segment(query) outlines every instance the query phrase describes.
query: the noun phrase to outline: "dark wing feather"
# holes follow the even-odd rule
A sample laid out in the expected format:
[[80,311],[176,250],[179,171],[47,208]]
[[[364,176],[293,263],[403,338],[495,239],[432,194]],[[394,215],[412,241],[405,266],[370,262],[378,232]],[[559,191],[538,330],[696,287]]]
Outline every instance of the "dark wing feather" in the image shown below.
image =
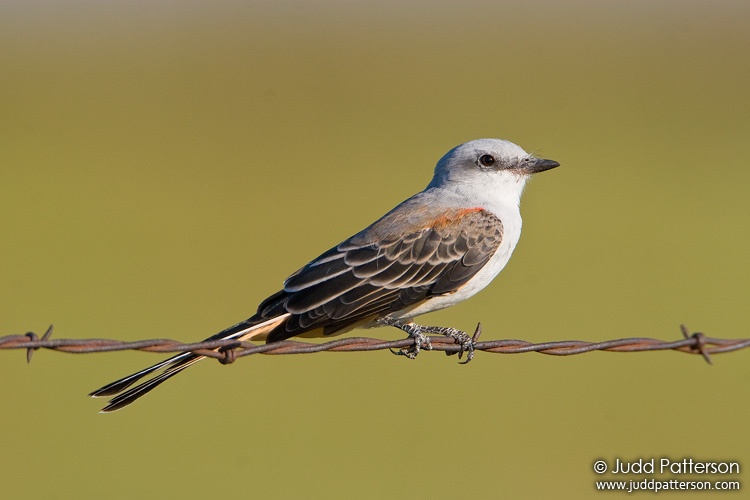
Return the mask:
[[402,220],[387,216],[377,223],[320,256],[287,279],[283,290],[265,301],[258,310],[261,317],[285,311],[293,314],[285,324],[281,325],[268,336],[268,341],[278,341],[322,327],[327,335],[352,325],[397,311],[435,296],[455,292],[468,282],[490,259],[501,243],[503,230],[501,221],[494,214],[478,209],[454,209],[443,212],[439,217],[424,217],[403,234]]

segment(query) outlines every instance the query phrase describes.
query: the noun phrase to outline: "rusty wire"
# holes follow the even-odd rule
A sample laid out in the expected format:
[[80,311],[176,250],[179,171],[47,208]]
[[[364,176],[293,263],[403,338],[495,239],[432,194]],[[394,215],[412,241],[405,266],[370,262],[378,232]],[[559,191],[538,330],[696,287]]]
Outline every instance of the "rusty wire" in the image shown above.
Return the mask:
[[[0,349],[27,349],[27,362],[36,349],[47,349],[72,353],[88,353],[133,350],[164,353],[191,352],[216,359],[225,364],[233,362],[236,358],[253,354],[301,354],[326,351],[345,352],[408,348],[414,341],[410,338],[393,341],[384,341],[379,339],[363,337],[350,337],[319,343],[284,341],[262,345],[234,340],[215,340],[186,344],[168,339],[152,339],[128,342],[105,339],[51,339],[52,329],[52,325],[41,338],[32,332],[26,334],[0,337]],[[589,342],[573,340],[536,343],[519,340],[478,341],[481,330],[479,324],[474,334],[475,350],[493,353],[512,354],[535,352],[549,355],[564,356],[596,351],[627,352],[674,350],[691,354],[700,354],[710,364],[710,355],[740,350],[750,346],[750,339],[723,339],[707,337],[702,333],[690,333],[685,326],[681,326],[683,338],[679,340],[665,341],[649,338],[627,338],[597,342]],[[439,336],[430,337],[433,350],[454,354],[461,352],[461,347],[451,339]]]

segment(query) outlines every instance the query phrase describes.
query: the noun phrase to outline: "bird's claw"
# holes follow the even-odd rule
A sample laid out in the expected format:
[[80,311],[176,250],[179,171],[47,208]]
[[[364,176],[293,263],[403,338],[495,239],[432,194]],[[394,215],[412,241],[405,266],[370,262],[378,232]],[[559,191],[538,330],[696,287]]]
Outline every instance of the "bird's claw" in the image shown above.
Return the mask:
[[[405,348],[397,350],[391,349],[392,354],[405,356],[410,359],[415,359],[421,349],[432,350],[432,346],[429,337],[425,335],[425,332],[443,335],[454,340],[455,343],[459,345],[458,356],[461,360],[465,351],[468,354],[466,360],[460,362],[460,364],[467,364],[474,358],[475,350],[475,346],[481,334],[481,324],[478,324],[473,335],[469,336],[466,332],[453,328],[445,327],[419,325],[414,323],[404,323],[398,320],[388,317],[378,319],[378,321],[383,324],[396,327],[406,332],[413,340],[413,344]],[[446,351],[446,355],[451,355],[456,354],[456,351],[452,352]]]
[[[469,336],[466,332],[451,328],[445,329],[439,333],[453,339],[455,343],[460,346],[459,350],[457,351],[459,360],[462,359],[464,352],[466,352],[467,356],[466,360],[458,362],[461,364],[466,364],[473,360],[475,353],[475,345],[478,338],[481,333],[481,324],[478,324],[473,336]],[[446,355],[453,355],[457,352],[452,352],[446,351]]]
[[422,349],[428,350],[432,350],[432,346],[429,337],[424,334],[421,328],[417,325],[411,325],[414,327],[407,331],[409,337],[413,339],[413,343],[409,346],[398,350],[390,349],[391,353],[398,355],[405,356],[409,359],[415,359],[416,357]]

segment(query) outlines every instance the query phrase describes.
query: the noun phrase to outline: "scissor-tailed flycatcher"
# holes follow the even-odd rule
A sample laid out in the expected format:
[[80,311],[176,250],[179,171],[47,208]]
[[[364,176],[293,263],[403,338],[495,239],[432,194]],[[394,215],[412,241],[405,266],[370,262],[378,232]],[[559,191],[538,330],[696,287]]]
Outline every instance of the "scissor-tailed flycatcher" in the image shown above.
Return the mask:
[[[398,327],[415,339],[414,346],[399,352],[413,359],[423,346],[430,348],[424,333],[441,333],[453,338],[472,358],[473,342],[466,333],[452,328],[420,326],[411,321],[415,316],[451,306],[473,295],[486,286],[506,265],[520,237],[522,222],[519,209],[520,197],[529,175],[560,166],[556,161],[535,158],[513,143],[497,139],[479,139],[456,146],[437,162],[432,180],[424,190],[403,202],[371,225],[321,255],[287,278],[282,289],[261,303],[255,315],[207,339],[224,339],[281,341],[296,336],[315,337],[342,333],[353,328],[387,325]],[[115,396],[101,412],[113,412],[128,405],[164,381],[203,358],[193,353],[182,353],[103,387],[89,394],[94,397]],[[153,378],[129,389],[135,382],[160,370]]]

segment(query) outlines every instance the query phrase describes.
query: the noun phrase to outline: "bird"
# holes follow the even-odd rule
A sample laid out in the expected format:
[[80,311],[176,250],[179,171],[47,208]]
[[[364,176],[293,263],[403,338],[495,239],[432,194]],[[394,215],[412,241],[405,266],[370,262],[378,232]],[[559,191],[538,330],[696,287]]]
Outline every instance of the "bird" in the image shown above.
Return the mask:
[[[411,346],[395,352],[411,358],[430,346],[426,333],[439,333],[454,339],[468,355],[466,363],[473,357],[473,339],[463,331],[453,328],[420,325],[413,321],[414,317],[454,305],[472,296],[487,286],[507,264],[521,234],[520,199],[527,181],[532,175],[558,167],[557,161],[535,157],[510,141],[499,139],[477,139],[455,146],[437,162],[432,179],[425,189],[407,199],[364,229],[318,256],[286,279],[281,290],[262,301],[253,316],[206,339],[262,340],[276,342],[295,337],[317,337],[337,335],[358,327],[393,326],[403,331],[414,340]],[[200,354],[185,352],[106,385],[88,395],[95,397],[113,397],[100,413],[109,413],[124,408],[159,385],[203,358]],[[132,387],[146,376],[152,377]]]

